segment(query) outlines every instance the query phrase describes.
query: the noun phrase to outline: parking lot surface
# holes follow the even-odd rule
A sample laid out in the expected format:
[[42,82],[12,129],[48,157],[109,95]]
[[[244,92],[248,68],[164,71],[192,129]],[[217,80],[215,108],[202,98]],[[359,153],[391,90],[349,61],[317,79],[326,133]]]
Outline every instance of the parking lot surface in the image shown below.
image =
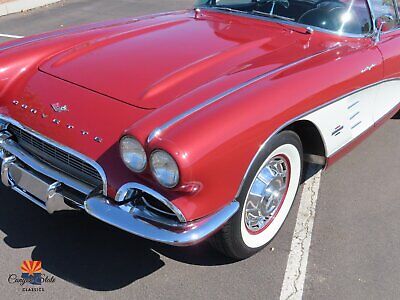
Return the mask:
[[[15,193],[0,186],[0,299],[14,299],[19,296],[42,299],[104,299],[280,299],[294,231],[298,216],[297,212],[302,195],[301,191],[288,219],[279,234],[265,250],[251,258],[240,262],[234,262],[221,256],[206,243],[191,248],[176,248],[155,243],[133,236],[101,223],[82,213],[76,212],[48,214]],[[400,115],[389,121],[356,149],[322,174],[317,186],[319,190],[305,276],[303,299],[400,299]],[[0,18],[0,34],[23,36],[84,23],[163,11],[190,8],[194,3],[190,0],[162,1],[150,0],[71,0],[20,14],[11,15]],[[10,274],[20,273],[21,261],[29,259],[43,261],[43,273],[56,280],[45,284],[43,292],[24,292],[19,284],[8,283]],[[10,39],[0,36],[0,42]]]

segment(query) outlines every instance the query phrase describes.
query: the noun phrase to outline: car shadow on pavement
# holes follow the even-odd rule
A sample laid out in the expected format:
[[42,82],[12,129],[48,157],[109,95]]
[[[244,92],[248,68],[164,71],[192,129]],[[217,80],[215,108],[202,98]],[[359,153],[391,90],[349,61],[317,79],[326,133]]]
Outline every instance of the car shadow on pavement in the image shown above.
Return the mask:
[[94,219],[82,212],[61,212],[51,215],[22,197],[11,191],[0,187],[0,198],[2,202],[2,208],[0,212],[0,230],[6,234],[4,241],[10,248],[17,249],[34,247],[31,255],[32,259],[42,261],[44,272],[49,272],[57,277],[90,290],[103,291],[113,291],[124,287],[161,269],[165,264],[161,255],[184,263],[202,266],[228,264],[233,262],[214,251],[207,242],[191,248],[178,248],[153,242],[131,235]]
[[400,120],[400,110],[391,118],[393,119]]

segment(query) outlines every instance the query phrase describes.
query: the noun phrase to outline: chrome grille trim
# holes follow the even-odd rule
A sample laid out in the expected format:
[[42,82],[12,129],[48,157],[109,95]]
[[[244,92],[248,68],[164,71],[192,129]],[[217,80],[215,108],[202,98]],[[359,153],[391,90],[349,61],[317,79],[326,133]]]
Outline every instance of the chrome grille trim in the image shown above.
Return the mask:
[[[82,173],[88,176],[96,181],[102,182],[101,176],[98,172],[93,166],[63,150],[56,147],[52,146],[45,142],[35,137],[24,130],[14,125],[10,125],[7,129],[18,141],[19,144],[24,148],[29,151],[31,147],[36,152],[40,153],[31,153],[52,165],[51,161],[47,161],[46,158],[50,157],[57,161],[70,167],[79,174]],[[62,167],[54,166],[54,167],[58,168],[62,170]]]
[[0,114],[0,122],[3,121],[8,123],[28,133],[37,139],[54,147],[70,155],[78,158],[94,168],[100,175],[103,186],[102,190],[104,196],[107,196],[107,178],[105,173],[103,169],[97,162],[78,152],[72,149],[50,139],[33,130],[30,128],[7,116]]
[[[5,152],[13,156],[6,156],[3,160],[2,165],[2,169],[4,169],[2,173],[2,181],[4,185],[8,186],[8,170],[4,168],[4,163],[11,163],[7,160],[17,160],[21,162],[37,173],[54,180],[61,182],[75,190],[83,194],[88,195],[94,190],[94,188],[75,178],[67,175],[53,168],[47,164],[40,161],[32,156],[26,151],[22,148],[13,139],[8,139],[0,142],[0,147],[5,150]],[[0,137],[5,133],[0,133]]]

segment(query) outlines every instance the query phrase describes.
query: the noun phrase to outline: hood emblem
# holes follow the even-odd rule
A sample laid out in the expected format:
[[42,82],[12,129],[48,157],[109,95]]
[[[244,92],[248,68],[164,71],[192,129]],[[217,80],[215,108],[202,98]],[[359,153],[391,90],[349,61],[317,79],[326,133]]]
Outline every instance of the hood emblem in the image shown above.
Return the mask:
[[67,105],[61,105],[61,104],[57,102],[58,103],[51,104],[52,109],[56,112],[58,113],[61,112],[68,112],[69,110]]

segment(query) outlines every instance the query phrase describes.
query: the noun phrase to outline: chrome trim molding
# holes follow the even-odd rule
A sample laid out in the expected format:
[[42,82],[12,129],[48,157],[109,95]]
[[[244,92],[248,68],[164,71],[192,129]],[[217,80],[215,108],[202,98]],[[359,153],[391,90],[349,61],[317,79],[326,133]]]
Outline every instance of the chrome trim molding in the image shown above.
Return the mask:
[[[392,78],[390,79],[385,79],[375,83],[366,86],[348,93],[337,98],[327,102],[298,116],[289,120],[279,127],[272,132],[265,141],[261,145],[251,161],[240,184],[239,188],[236,194],[235,199],[239,196],[243,188],[244,182],[250,171],[258,155],[263,151],[265,147],[272,137],[281,131],[285,128],[308,115],[316,111],[332,104],[354,94],[369,88],[380,84],[386,82],[392,81],[396,81],[400,80],[400,78]],[[324,137],[321,133],[317,125],[314,124],[318,129],[321,135],[324,145],[326,150],[326,145]],[[329,156],[331,157],[349,144],[348,143]]]
[[134,213],[122,209],[118,206],[112,204],[101,196],[88,199],[85,203],[85,209],[88,214],[106,223],[135,235],[154,241],[177,246],[188,246],[200,243],[219,229],[238,211],[240,204],[235,200],[214,214],[199,220],[184,224],[177,228],[170,228],[162,225],[158,226],[150,223],[140,218],[135,217]]
[[160,126],[154,129],[150,134],[147,140],[148,144],[156,137],[175,124],[184,119],[208,106],[209,106],[238,91],[263,79],[267,77],[290,68],[314,58],[324,53],[326,53],[339,47],[339,44],[335,44],[337,45],[321,51],[307,57],[288,64],[280,67],[268,72],[262,74],[241,84],[226,91],[216,96],[201,103],[181,114],[177,116]]
[[[254,15],[243,13],[239,11],[223,11],[213,7],[203,6],[199,6],[204,10],[208,10],[222,13],[231,14],[248,17],[254,19],[272,22],[273,23],[284,24],[290,26],[303,28],[307,30],[310,28],[317,32],[328,33],[337,36],[352,38],[369,38],[373,36],[374,32],[372,29],[369,33],[363,34],[339,33],[339,32],[315,26],[304,24],[298,23],[293,21],[276,19],[265,17],[258,15]],[[369,16],[372,17],[372,15]],[[374,30],[374,24],[373,27]]]
[[27,131],[34,136],[39,139],[50,144],[55,147],[59,148],[87,162],[93,166],[99,173],[102,179],[103,185],[103,195],[107,197],[107,190],[108,184],[106,175],[103,169],[97,162],[82,154],[72,149],[50,139],[33,130],[30,128],[7,116],[0,114],[0,121],[10,123],[22,129]]
[[171,210],[177,217],[180,222],[185,223],[186,219],[182,212],[171,202],[166,198],[159,193],[148,187],[138,183],[134,183],[132,182],[124,185],[119,189],[116,195],[115,200],[117,202],[122,202],[126,199],[129,194],[130,191],[135,189],[138,190],[142,191],[154,197],[155,198]]

